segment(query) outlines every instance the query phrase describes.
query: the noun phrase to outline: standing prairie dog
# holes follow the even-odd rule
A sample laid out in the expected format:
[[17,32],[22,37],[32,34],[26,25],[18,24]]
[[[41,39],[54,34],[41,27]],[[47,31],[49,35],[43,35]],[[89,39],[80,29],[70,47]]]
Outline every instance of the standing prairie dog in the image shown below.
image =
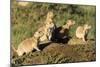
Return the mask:
[[44,26],[45,27],[50,30],[54,29],[55,27],[55,25],[53,21],[54,16],[53,11],[52,13],[51,11],[47,13],[47,17],[44,23],[45,23]]
[[39,42],[39,38],[43,35],[39,33],[36,34],[39,34],[39,36],[35,36],[27,39],[23,41],[18,45],[18,49],[16,50],[12,45],[12,49],[19,55],[17,56],[22,56],[25,52],[26,54],[32,51],[33,49],[33,48],[37,50],[38,51],[40,51],[38,47]]
[[62,26],[62,31],[61,29],[60,33],[64,33],[65,28],[66,29],[69,30],[71,26],[73,26],[75,23],[75,21],[71,20],[67,20],[66,24]]
[[47,17],[44,23],[44,25],[37,30],[34,35],[35,37],[37,35],[38,36],[37,32],[38,34],[38,32],[43,33],[43,37],[42,35],[39,40],[41,41],[39,42],[45,41],[49,41],[50,40],[52,36],[52,32],[55,27],[55,24],[53,22],[53,16],[54,18],[53,11],[52,13],[51,11],[47,13]]
[[78,26],[76,30],[76,37],[83,40],[85,43],[86,41],[86,36],[88,32],[89,28],[90,30],[91,28],[92,27],[87,24],[83,25],[85,26]]

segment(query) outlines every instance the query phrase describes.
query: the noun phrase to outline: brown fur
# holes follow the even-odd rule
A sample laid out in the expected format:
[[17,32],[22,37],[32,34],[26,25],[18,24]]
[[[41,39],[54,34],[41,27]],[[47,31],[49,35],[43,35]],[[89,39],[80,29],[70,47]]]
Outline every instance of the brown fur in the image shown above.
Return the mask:
[[92,29],[90,28],[92,27],[87,24],[83,25],[85,26],[78,26],[76,30],[76,37],[83,40],[85,43],[86,41],[86,37],[85,37],[87,34],[89,29]]
[[17,50],[13,47],[12,47],[14,51],[19,55],[17,56],[22,56],[25,52],[26,54],[32,51],[33,49],[33,48],[37,50],[38,51],[40,51],[38,47],[39,41],[39,39],[43,34],[39,32],[36,34],[39,34],[39,36],[34,36],[30,38],[26,39],[23,41],[18,45],[18,49]]
[[66,24],[62,26],[62,31],[61,29],[60,33],[64,33],[65,29],[69,30],[71,26],[73,26],[75,23],[75,21],[69,20],[67,20]]
[[45,21],[43,26],[38,29],[35,33],[34,36],[38,34],[36,33],[39,32],[43,33],[43,36],[40,37],[40,41],[46,41],[50,40],[50,39],[52,36],[52,30],[54,29],[55,25],[53,22],[53,15],[54,17],[53,12],[48,12],[47,17]]

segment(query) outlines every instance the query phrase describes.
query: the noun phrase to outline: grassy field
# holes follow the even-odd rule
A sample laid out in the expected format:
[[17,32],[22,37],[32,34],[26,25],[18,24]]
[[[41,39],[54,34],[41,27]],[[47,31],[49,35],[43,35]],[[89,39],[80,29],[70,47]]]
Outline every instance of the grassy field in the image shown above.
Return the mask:
[[[70,39],[68,43],[64,44],[60,43],[52,43],[44,45],[45,46],[40,45],[39,48],[43,51],[39,52],[35,51],[31,52],[27,55],[21,56],[23,57],[18,57],[16,56],[12,57],[13,64],[23,65],[32,64],[45,64],[66,63],[73,62],[90,61],[95,61],[96,56],[95,49],[95,44],[96,26],[96,6],[89,6],[65,4],[60,4],[42,3],[38,3],[28,2],[30,3],[26,6],[22,6],[18,5],[18,3],[13,0],[11,7],[11,20],[12,18],[11,25],[11,44],[17,49],[19,43],[27,38],[32,37],[34,33],[42,24],[45,20],[46,16],[48,12],[49,11],[53,11],[55,16],[54,19],[55,24],[58,26],[62,26],[68,19],[72,19],[75,20],[76,24],[70,29],[69,34],[72,38],[73,39]],[[80,40],[74,39],[73,38],[75,35],[75,31],[77,27],[77,26],[81,25],[86,24],[86,23],[92,26],[92,28],[89,32],[87,37],[89,40],[88,39],[88,44],[81,43]],[[73,45],[73,43],[74,42],[78,45]]]

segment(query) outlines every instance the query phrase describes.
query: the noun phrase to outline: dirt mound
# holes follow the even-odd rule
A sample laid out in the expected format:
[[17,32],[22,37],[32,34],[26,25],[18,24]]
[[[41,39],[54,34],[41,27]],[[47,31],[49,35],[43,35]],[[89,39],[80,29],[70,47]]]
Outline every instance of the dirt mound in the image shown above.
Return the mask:
[[78,45],[64,44],[53,43],[45,44],[40,45],[39,47],[43,47],[40,49],[43,50],[39,52],[37,51],[30,52],[29,54],[25,55],[24,55],[21,57],[14,57],[12,61],[12,64],[20,65],[24,65],[39,64],[48,64],[63,63],[68,63],[75,62],[90,61],[95,61],[96,58],[94,57],[96,56],[95,49],[95,42],[91,41],[93,42],[89,41],[90,43],[91,44],[87,44],[83,45],[84,44]]

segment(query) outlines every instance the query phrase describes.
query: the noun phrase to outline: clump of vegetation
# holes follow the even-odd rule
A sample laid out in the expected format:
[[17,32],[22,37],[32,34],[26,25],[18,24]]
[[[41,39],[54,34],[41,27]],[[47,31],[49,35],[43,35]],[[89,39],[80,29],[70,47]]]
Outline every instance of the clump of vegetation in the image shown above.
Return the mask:
[[[11,7],[11,16],[12,20],[11,25],[11,43],[16,49],[19,43],[27,38],[32,37],[34,33],[42,24],[45,20],[46,19],[46,15],[48,12],[49,11],[53,11],[55,16],[54,21],[57,26],[58,27],[64,25],[68,19],[72,19],[75,20],[76,23],[75,24],[71,29],[69,32],[69,35],[72,37],[76,36],[75,35],[75,31],[77,27],[77,26],[87,24],[91,25],[92,29],[90,31],[87,36],[88,39],[94,40],[93,42],[89,41],[89,44],[81,45],[80,44],[82,43],[77,43],[80,45],[69,45],[73,43],[65,44],[58,43],[60,44],[55,43],[51,44],[50,45],[46,47],[40,52],[34,51],[36,52],[31,52],[28,54],[21,57],[17,57],[12,58],[13,60],[13,64],[22,65],[40,64],[46,64],[65,63],[72,62],[89,61],[95,61],[95,43],[96,23],[96,7],[94,6],[77,5],[65,4],[61,4],[45,3],[41,3],[29,2],[29,3],[26,7],[20,6],[17,4],[19,3],[14,0],[13,1]],[[76,42],[75,44],[77,44]]]

